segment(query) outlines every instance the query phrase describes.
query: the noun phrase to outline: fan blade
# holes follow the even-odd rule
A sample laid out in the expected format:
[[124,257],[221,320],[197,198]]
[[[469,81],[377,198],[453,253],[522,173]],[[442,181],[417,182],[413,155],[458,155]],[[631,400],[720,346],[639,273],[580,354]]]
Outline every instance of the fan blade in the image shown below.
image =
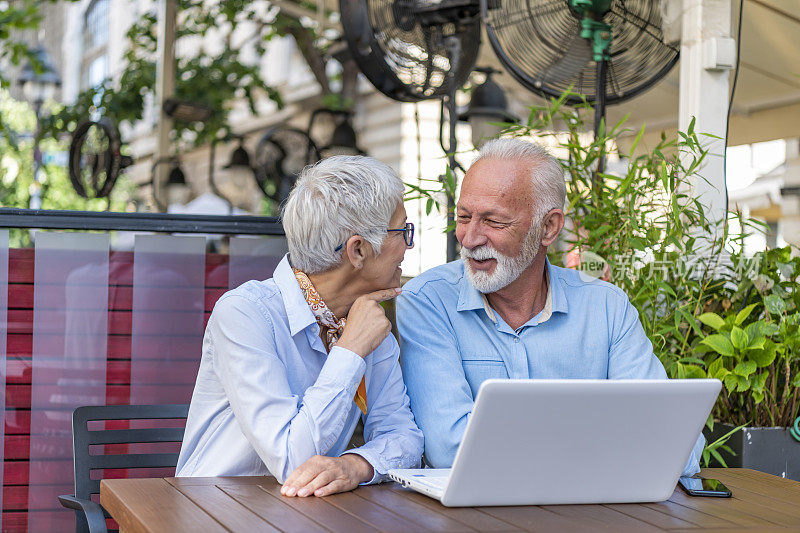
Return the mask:
[[576,79],[592,60],[593,52],[589,41],[578,34],[574,34],[565,48],[561,57],[553,63],[543,72],[543,76],[551,82],[567,84]]

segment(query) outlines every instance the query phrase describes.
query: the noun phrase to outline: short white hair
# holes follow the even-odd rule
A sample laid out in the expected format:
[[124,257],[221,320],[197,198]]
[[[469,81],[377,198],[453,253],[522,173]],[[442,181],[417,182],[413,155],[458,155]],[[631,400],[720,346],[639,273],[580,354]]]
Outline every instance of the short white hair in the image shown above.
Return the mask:
[[549,153],[546,148],[537,143],[517,138],[501,138],[487,141],[479,151],[479,156],[472,165],[483,159],[524,160],[530,160],[535,163],[531,169],[531,175],[533,187],[533,193],[536,203],[533,207],[535,218],[543,218],[551,209],[563,209],[566,201],[566,186],[563,169],[559,161]]
[[396,172],[389,166],[371,157],[359,156],[333,156],[303,169],[282,210],[282,221],[288,244],[292,266],[310,274],[327,271],[341,264],[343,251],[336,249],[354,235],[360,235],[370,243],[375,253],[379,254],[392,215],[403,198],[404,186]]

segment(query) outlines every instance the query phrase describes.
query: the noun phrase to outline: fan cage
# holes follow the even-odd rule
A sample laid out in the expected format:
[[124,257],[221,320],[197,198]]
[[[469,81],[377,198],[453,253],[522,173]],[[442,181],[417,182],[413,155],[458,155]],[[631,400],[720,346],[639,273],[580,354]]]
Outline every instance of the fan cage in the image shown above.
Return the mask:
[[300,172],[307,166],[320,161],[320,153],[315,143],[304,131],[286,126],[276,126],[267,131],[260,140],[256,148],[254,165],[256,181],[264,194],[279,202],[287,194]]
[[[428,8],[435,4],[429,0],[339,0],[344,32],[354,58],[362,71],[376,88],[391,98],[402,101],[418,101],[443,97],[449,94],[451,81],[448,75],[454,66],[452,81],[458,89],[465,83],[474,66],[480,42],[479,0],[464,2],[445,0],[438,4],[441,11],[448,11],[448,16],[456,16],[448,22],[423,23],[419,11],[420,7]],[[455,37],[460,49],[457,62],[451,62],[445,42],[448,37]]]
[[[596,101],[596,64],[593,60],[590,42],[580,36],[581,25],[579,15],[571,9],[568,0],[481,0],[481,8],[489,40],[502,64],[526,88],[543,97],[559,97],[569,90],[582,96],[570,96],[565,100],[571,104]],[[678,44],[664,42],[660,6],[661,2],[650,0],[615,0],[603,20],[611,25],[612,39],[610,47],[605,90],[607,104],[617,103],[633,97],[646,90],[663,77],[673,68],[679,57]]]

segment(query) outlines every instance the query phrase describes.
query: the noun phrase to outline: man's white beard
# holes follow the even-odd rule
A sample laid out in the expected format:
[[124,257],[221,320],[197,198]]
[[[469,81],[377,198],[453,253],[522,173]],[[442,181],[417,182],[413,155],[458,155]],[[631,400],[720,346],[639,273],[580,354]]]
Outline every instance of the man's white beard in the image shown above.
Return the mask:
[[[514,281],[531,265],[539,250],[541,241],[542,226],[534,219],[529,230],[524,239],[522,249],[516,257],[507,256],[497,251],[488,243],[484,245],[471,249],[461,246],[461,257],[464,263],[464,270],[471,284],[480,292],[486,294],[492,293],[504,288]],[[468,259],[484,260],[489,259],[496,259],[496,265],[494,271],[490,274],[484,271],[474,271]]]

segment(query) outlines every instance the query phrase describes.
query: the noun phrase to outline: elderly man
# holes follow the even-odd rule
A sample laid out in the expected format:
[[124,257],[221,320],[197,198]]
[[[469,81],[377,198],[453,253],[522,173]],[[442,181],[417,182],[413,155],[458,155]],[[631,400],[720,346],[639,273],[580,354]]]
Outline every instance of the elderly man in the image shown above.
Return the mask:
[[[389,468],[407,468],[419,465],[424,440],[413,419],[398,363],[399,349],[380,303],[399,294],[400,268],[406,249],[413,244],[413,225],[406,223],[402,183],[392,168],[369,157],[332,157],[302,172],[284,207],[283,218],[290,253],[278,265],[271,280],[248,282],[219,298],[206,329],[200,368],[189,412],[185,435],[177,467],[178,476],[274,475],[283,484],[282,493],[287,496],[323,496],[383,480]],[[364,446],[347,449],[359,419],[364,421]]]
[[[464,178],[457,206],[456,235],[460,243],[462,259],[429,270],[406,284],[397,302],[402,368],[416,422],[425,434],[425,458],[430,467],[450,468],[467,425],[480,384],[488,378],[523,378],[666,379],[665,370],[654,354],[635,309],[621,289],[602,280],[587,280],[576,271],[551,265],[546,256],[547,247],[554,243],[564,224],[565,184],[561,164],[540,146],[518,139],[499,139],[486,144]],[[699,472],[698,459],[704,442],[701,436],[688,460],[684,474]]]

